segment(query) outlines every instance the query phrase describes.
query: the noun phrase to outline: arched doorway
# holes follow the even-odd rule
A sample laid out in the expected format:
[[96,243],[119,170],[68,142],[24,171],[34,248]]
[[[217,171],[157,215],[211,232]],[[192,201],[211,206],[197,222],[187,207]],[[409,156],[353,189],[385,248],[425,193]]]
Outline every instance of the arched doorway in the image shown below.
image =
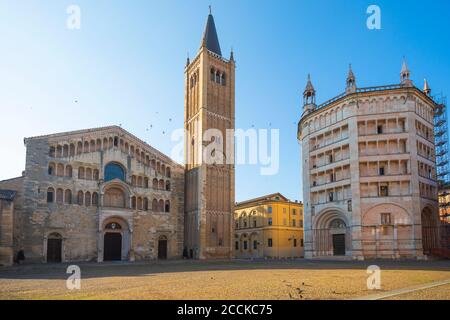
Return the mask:
[[62,236],[58,233],[52,233],[48,236],[47,241],[47,262],[50,263],[58,263],[62,262]]
[[313,256],[344,256],[351,253],[351,234],[350,229],[347,224],[347,218],[343,212],[339,209],[329,208],[331,209],[326,209],[320,212],[314,220],[311,234]]
[[436,219],[434,219],[432,210],[428,207],[425,207],[422,211],[421,215],[422,223],[422,240],[423,254],[427,255],[431,254],[431,250],[439,247],[438,238],[438,230],[437,223]]
[[166,236],[161,236],[158,241],[158,259],[163,260],[167,259],[167,247],[168,243],[167,238]]
[[105,226],[104,243],[104,261],[118,261],[122,260],[122,227],[119,223],[111,222]]

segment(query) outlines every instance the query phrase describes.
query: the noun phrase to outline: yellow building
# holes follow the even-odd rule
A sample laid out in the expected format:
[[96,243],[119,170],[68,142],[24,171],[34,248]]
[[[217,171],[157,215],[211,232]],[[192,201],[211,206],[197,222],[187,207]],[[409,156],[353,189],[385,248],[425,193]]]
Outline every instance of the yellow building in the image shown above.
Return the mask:
[[450,223],[450,188],[445,188],[439,192],[439,212],[441,220],[441,221],[445,222]]
[[292,202],[288,199],[279,193],[275,193],[261,197],[241,202],[235,205],[234,219],[235,225],[235,258],[296,258],[303,257],[304,248],[303,237],[303,204],[300,202]]

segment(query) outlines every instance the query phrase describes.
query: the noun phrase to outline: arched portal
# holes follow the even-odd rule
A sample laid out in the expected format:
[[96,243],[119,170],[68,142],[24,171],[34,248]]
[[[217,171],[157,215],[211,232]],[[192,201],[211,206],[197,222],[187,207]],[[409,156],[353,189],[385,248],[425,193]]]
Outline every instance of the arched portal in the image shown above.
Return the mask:
[[337,209],[329,209],[320,213],[314,223],[314,227],[312,231],[313,253],[314,256],[344,256],[351,251],[351,233],[347,223],[347,219],[344,213]]
[[51,233],[47,238],[47,259],[46,259],[48,263],[58,263],[62,262],[62,236],[58,233]]
[[120,261],[126,259],[128,254],[130,237],[127,223],[118,218],[116,219],[111,219],[104,224],[103,231],[103,261]]
[[161,236],[158,240],[158,259],[163,260],[167,259],[167,250],[168,244],[167,237],[165,236]]

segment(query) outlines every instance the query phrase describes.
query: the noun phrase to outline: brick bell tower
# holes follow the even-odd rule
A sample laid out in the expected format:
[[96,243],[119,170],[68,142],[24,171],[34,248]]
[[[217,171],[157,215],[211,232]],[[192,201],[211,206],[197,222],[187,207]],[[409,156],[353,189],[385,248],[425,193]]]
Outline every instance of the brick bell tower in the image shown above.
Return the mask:
[[198,55],[191,62],[188,58],[185,70],[185,164],[186,168],[185,179],[185,246],[189,257],[197,259],[220,259],[233,258],[233,225],[234,191],[234,137],[227,140],[227,129],[235,130],[235,63],[232,51],[229,60],[222,57],[214,20],[210,10]]

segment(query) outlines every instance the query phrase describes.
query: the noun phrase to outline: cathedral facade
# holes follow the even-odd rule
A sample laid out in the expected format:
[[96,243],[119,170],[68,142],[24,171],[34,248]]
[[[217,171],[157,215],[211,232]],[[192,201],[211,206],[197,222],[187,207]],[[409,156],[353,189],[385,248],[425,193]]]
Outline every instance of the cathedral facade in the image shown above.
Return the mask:
[[[232,216],[234,200],[234,164],[218,163],[207,164],[203,160],[204,136],[209,128],[225,133],[226,129],[234,129],[234,61],[222,57],[213,18],[210,13],[198,55],[185,69],[186,79],[185,99],[186,163],[182,166],[135,136],[118,126],[105,127],[33,137],[24,139],[26,150],[26,167],[21,177],[0,182],[0,265],[10,265],[15,260],[29,262],[112,261],[131,261],[187,258],[232,258]],[[216,137],[225,145],[227,140],[221,140],[220,134]]]

